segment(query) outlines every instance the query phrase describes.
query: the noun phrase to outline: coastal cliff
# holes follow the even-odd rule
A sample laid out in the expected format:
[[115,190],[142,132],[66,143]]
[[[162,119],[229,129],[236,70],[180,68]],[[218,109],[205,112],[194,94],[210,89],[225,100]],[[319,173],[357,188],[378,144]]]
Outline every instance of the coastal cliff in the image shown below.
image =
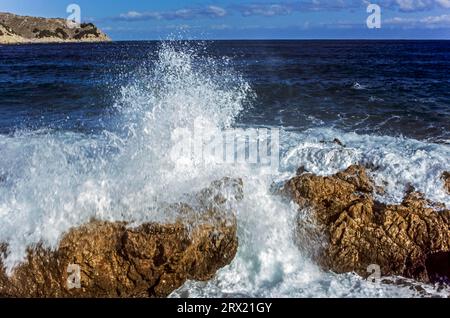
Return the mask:
[[59,18],[48,18],[21,16],[9,13],[0,13],[0,44],[46,43],[84,42],[108,42],[112,40],[92,23],[81,23],[79,27],[71,28],[68,27],[65,19]]

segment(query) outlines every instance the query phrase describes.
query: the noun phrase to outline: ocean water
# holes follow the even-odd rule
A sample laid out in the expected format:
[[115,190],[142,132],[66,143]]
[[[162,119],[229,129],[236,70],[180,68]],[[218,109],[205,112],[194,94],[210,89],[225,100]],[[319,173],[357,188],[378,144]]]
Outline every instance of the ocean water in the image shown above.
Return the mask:
[[[294,225],[298,207],[276,194],[276,188],[293,175],[299,166],[321,175],[332,174],[356,162],[378,167],[372,174],[376,183],[385,186],[386,194],[377,198],[385,202],[400,202],[407,187],[411,185],[431,199],[450,205],[450,197],[443,191],[442,172],[450,168],[450,41],[241,41],[191,42],[168,41],[164,42],[121,42],[101,44],[0,46],[0,241],[9,243],[9,255],[3,260],[10,271],[24,259],[26,247],[41,242],[55,249],[62,234],[70,228],[87,222],[93,217],[104,220],[125,220],[137,224],[148,221],[170,221],[160,207],[168,203],[182,201],[214,180],[227,176],[243,178],[244,200],[232,203],[237,212],[239,247],[237,257],[209,282],[189,282],[171,295],[194,297],[319,297],[397,297],[450,296],[450,290],[408,281],[401,284],[372,284],[351,273],[341,275],[322,271],[296,246]],[[188,158],[172,155],[179,145],[180,134],[194,133],[194,122],[202,122],[201,131],[208,136],[220,136],[225,130],[239,136],[252,128],[279,130],[279,165],[275,172],[265,166],[247,163],[224,164],[218,160],[200,166]],[[346,147],[332,142],[337,137]]]

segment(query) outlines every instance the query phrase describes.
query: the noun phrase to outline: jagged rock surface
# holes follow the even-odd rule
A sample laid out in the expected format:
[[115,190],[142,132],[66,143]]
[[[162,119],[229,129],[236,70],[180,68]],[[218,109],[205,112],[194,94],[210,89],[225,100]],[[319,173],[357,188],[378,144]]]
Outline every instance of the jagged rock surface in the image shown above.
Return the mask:
[[[304,173],[293,178],[286,183],[285,190],[300,207],[298,226],[299,239],[307,237],[312,242],[309,248],[312,257],[324,268],[340,273],[353,271],[363,276],[368,276],[367,269],[370,264],[380,265],[382,276],[397,275],[428,282],[450,279],[450,211],[445,206],[428,201],[418,192],[408,193],[400,205],[385,205],[373,199],[374,185],[363,167],[355,165],[332,176],[318,176],[308,173]],[[303,240],[302,247],[307,243]]]
[[[64,235],[57,250],[51,250],[41,245],[29,248],[26,260],[8,275],[0,261],[0,296],[5,297],[165,297],[178,288],[188,279],[205,281],[211,279],[218,269],[230,263],[236,254],[238,244],[236,232],[236,221],[234,216],[226,215],[216,208],[225,201],[225,197],[217,198],[221,187],[228,186],[234,187],[236,200],[242,193],[242,181],[231,179],[225,179],[219,182],[213,183],[211,188],[202,191],[199,195],[204,201],[211,197],[221,201],[217,204],[211,203],[200,213],[186,204],[175,205],[180,217],[175,223],[167,224],[147,223],[135,228],[129,228],[125,222],[111,222],[93,221],[83,226],[74,228]],[[80,288],[73,288],[73,265],[80,266]],[[7,247],[4,243],[0,248],[0,253],[6,256]]]

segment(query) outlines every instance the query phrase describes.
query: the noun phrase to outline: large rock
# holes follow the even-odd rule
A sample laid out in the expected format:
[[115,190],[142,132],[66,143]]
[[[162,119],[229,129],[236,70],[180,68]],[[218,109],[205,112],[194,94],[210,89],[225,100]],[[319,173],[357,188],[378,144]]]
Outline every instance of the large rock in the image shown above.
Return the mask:
[[109,37],[99,29],[93,23],[83,23],[76,27],[69,27],[66,20],[61,18],[46,18],[25,16],[21,16],[9,13],[0,13],[0,44],[34,43],[87,42],[104,42],[111,41]]
[[408,193],[400,205],[385,205],[373,199],[374,185],[363,167],[354,165],[344,171],[331,176],[318,176],[308,173],[304,173],[293,178],[286,183],[285,189],[295,202],[300,206],[297,231],[301,246],[324,268],[340,273],[353,271],[363,276],[368,276],[367,268],[372,264],[380,265],[382,276],[398,275],[426,282],[433,282],[439,280],[448,280],[450,276],[450,211],[441,204],[435,204],[425,199],[422,194],[415,192]]
[[[218,196],[221,187],[234,188],[235,199],[241,198],[242,182],[238,180],[226,179],[212,184],[211,188],[201,191],[199,197],[204,201],[208,200],[209,204],[204,210],[195,210],[186,204],[179,204],[169,207],[172,211],[176,208],[179,219],[171,224],[146,223],[133,229],[123,222],[111,222],[93,221],[83,226],[72,229],[60,241],[58,249],[53,251],[41,245],[29,248],[26,261],[17,267],[8,275],[0,262],[0,296],[7,297],[164,297],[179,287],[188,279],[205,281],[211,279],[218,269],[230,263],[236,254],[237,248],[236,221],[234,216],[222,210],[225,198]],[[0,250],[6,256],[7,246],[3,243]],[[79,268],[80,275],[76,276]]]

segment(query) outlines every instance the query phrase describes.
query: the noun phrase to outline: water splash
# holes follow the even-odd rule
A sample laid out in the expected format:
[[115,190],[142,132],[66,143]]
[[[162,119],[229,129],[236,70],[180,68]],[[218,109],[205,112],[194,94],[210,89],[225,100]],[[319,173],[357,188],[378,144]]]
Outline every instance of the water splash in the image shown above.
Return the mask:
[[[379,167],[374,176],[376,182],[386,182],[391,196],[384,200],[398,201],[404,191],[395,185],[409,182],[432,198],[449,204],[448,197],[444,194],[438,179],[441,171],[450,168],[447,158],[450,154],[447,146],[430,144],[401,138],[347,134],[331,129],[314,129],[300,133],[283,131],[281,137],[281,164],[279,173],[274,175],[254,165],[216,165],[196,166],[187,161],[173,159],[170,154],[175,144],[174,133],[180,129],[193,129],[192,124],[197,118],[206,123],[203,128],[210,134],[215,134],[226,128],[232,129],[236,119],[254,97],[249,85],[227,59],[215,60],[203,54],[204,50],[185,44],[170,42],[161,45],[155,60],[146,61],[133,75],[132,79],[120,88],[114,108],[117,112],[109,130],[97,135],[88,135],[48,130],[19,132],[12,136],[0,136],[0,241],[9,243],[9,254],[4,263],[10,270],[24,258],[26,247],[41,242],[55,249],[62,234],[70,228],[87,222],[92,218],[112,221],[123,220],[139,223],[149,221],[167,222],[167,215],[157,213],[161,204],[180,200],[224,176],[244,178],[244,198],[238,207],[238,233],[240,245],[236,258],[230,265],[220,270],[214,279],[207,283],[189,282],[171,296],[232,296],[299,297],[320,296],[337,297],[422,296],[406,287],[391,285],[371,285],[353,274],[338,275],[323,272],[304,255],[294,243],[294,222],[298,207],[274,194],[271,189],[293,175],[300,165],[317,174],[330,174],[358,162],[373,162]],[[337,137],[348,147],[325,142]],[[425,286],[431,294],[443,295],[430,286]]]
[[114,108],[117,112],[113,128],[98,135],[89,135],[48,130],[19,132],[13,136],[0,136],[0,174],[4,180],[0,185],[0,241],[9,243],[9,254],[4,263],[10,270],[24,258],[26,247],[41,242],[52,248],[56,247],[61,235],[71,227],[80,225],[94,218],[105,220],[123,220],[141,222],[152,220],[163,222],[166,216],[156,213],[161,202],[176,202],[186,193],[191,193],[206,186],[214,179],[223,175],[198,167],[179,166],[179,162],[171,161],[169,155],[174,144],[173,133],[177,128],[191,128],[191,123],[200,118],[209,123],[211,131],[231,126],[251,94],[249,85],[229,67],[230,61],[225,59],[217,61],[200,55],[201,50],[190,48],[187,44],[163,43],[160,47],[155,61],[148,61],[139,68],[130,82],[122,86]]

